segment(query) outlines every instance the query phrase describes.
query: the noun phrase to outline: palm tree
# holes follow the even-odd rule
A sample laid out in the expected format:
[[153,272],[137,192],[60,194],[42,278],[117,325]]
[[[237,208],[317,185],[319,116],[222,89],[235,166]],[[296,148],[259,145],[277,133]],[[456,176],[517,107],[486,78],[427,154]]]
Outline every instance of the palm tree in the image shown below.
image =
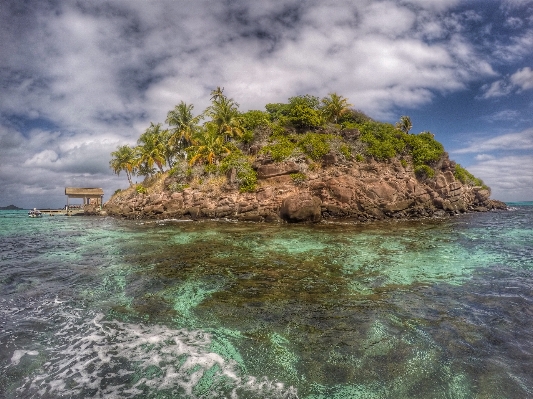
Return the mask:
[[224,92],[224,88],[219,86],[217,86],[217,88],[211,91],[211,101],[215,101],[221,98],[222,97],[224,97],[223,90]]
[[117,175],[119,175],[121,171],[125,171],[130,186],[133,185],[132,180],[132,175],[136,172],[137,168],[137,162],[136,158],[135,149],[127,145],[117,147],[117,150],[111,153],[112,157],[113,157],[110,162],[110,166]]
[[334,93],[330,93],[328,97],[323,98],[321,101],[323,105],[322,109],[328,121],[332,121],[336,124],[340,116],[349,111],[349,110],[352,105],[348,103],[348,99]]
[[212,105],[206,109],[206,114],[212,118],[211,123],[213,123],[217,126],[218,134],[225,136],[226,140],[227,140],[236,136],[241,138],[245,132],[245,129],[242,125],[242,120],[238,109],[239,105],[233,99],[229,98],[223,94],[223,88],[217,87],[217,89],[212,92]]
[[150,126],[140,137],[139,136],[137,149],[139,157],[139,163],[144,163],[149,169],[153,167],[154,163],[155,163],[162,174],[164,172],[163,167],[166,163],[166,154],[167,148],[165,140],[165,131],[161,131],[161,124],[154,125],[152,122]]
[[206,124],[205,128],[197,133],[193,139],[193,144],[189,147],[187,149],[191,156],[189,162],[190,166],[199,163],[215,164],[220,156],[225,155],[229,155],[231,152],[230,145],[223,140],[223,136],[219,135],[217,127],[215,124]]
[[168,142],[173,151],[177,154],[181,148],[185,148],[191,145],[192,139],[193,136],[198,129],[198,124],[203,117],[203,115],[193,116],[192,111],[194,107],[192,104],[188,105],[185,102],[181,101],[174,109],[168,112],[166,121],[165,122],[171,126],[176,126],[171,131]]
[[399,130],[403,131],[403,132],[408,134],[409,132],[412,128],[412,124],[409,116],[401,116],[400,119],[400,121],[396,123],[395,127]]

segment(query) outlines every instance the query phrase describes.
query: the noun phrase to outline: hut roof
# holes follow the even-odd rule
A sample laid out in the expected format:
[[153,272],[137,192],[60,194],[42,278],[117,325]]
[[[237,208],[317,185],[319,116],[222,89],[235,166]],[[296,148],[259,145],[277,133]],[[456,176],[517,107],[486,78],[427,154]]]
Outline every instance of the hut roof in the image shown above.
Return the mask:
[[76,196],[87,197],[92,197],[90,196],[99,197],[103,195],[104,195],[103,189],[101,188],[82,188],[70,187],[66,187],[65,190],[65,195],[67,195],[72,197]]

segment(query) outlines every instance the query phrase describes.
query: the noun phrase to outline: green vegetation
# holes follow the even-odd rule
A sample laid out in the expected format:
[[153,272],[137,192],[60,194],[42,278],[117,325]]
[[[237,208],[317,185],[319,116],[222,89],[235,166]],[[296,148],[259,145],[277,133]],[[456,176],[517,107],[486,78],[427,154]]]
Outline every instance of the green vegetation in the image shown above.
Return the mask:
[[140,194],[145,194],[147,193],[147,189],[142,185],[141,186],[140,184],[135,187],[136,192]]
[[394,158],[396,156],[404,152],[406,145],[406,134],[398,130],[391,124],[372,121],[367,121],[357,126],[361,133],[361,141],[367,144],[367,154],[372,156],[378,160],[382,161]]
[[291,174],[290,175],[291,179],[293,180],[294,184],[299,185],[303,183],[307,178],[308,177],[304,174],[300,172],[297,173]]
[[[265,105],[265,110],[254,110],[240,112],[238,103],[225,95],[223,88],[217,87],[211,94],[211,103],[202,113],[195,115],[193,105],[181,101],[168,113],[165,122],[169,127],[153,123],[141,134],[135,147],[121,145],[111,155],[110,167],[117,175],[124,171],[130,185],[133,186],[132,177],[138,175],[149,178],[166,170],[172,179],[167,188],[172,191],[181,191],[185,188],[208,180],[223,184],[227,176],[243,192],[253,192],[257,186],[257,175],[252,166],[257,157],[269,156],[277,163],[289,159],[307,164],[309,170],[318,170],[327,154],[332,154],[340,162],[366,162],[370,157],[384,163],[396,158],[407,169],[410,164],[416,176],[422,179],[429,179],[435,177],[435,170],[445,155],[444,148],[429,131],[411,135],[412,125],[409,116],[402,116],[395,125],[376,121],[360,111],[349,108],[348,99],[333,92],[322,98],[310,95],[300,95],[289,98],[287,103],[273,103]],[[455,178],[466,184],[483,186],[483,182],[472,175],[459,165],[455,165]],[[305,174],[298,173],[291,176],[296,185],[306,181]],[[138,193],[144,192],[144,186],[135,186]]]
[[118,147],[116,151],[112,152],[111,154],[113,158],[110,162],[110,166],[117,175],[119,176],[121,171],[125,171],[130,187],[132,184],[132,176],[137,170],[138,164],[138,160],[136,156],[135,149],[125,145]]
[[274,161],[279,162],[284,160],[288,158],[293,154],[297,147],[297,143],[295,141],[292,137],[284,135],[275,135],[271,136],[271,143],[265,146],[261,149],[261,153],[270,155]]
[[323,113],[328,121],[334,122],[337,125],[339,118],[350,111],[349,107],[353,104],[349,104],[347,99],[334,93],[330,93],[328,97],[323,98],[321,101],[323,105]]
[[352,152],[351,147],[344,143],[342,143],[339,148],[339,152],[343,155],[346,160],[347,158],[347,160],[351,158]]
[[427,165],[424,164],[420,165],[416,165],[414,171],[415,171],[415,175],[420,178],[430,178],[434,177],[435,173],[435,171],[430,167]]
[[480,186],[486,188],[488,188],[487,187],[481,179],[477,178],[469,172],[459,164],[455,165],[454,175],[456,179],[460,181],[464,184],[467,184],[473,186]]
[[315,161],[319,160],[329,153],[331,147],[330,143],[335,138],[331,135],[311,133],[307,133],[299,140],[298,145],[305,154]]
[[257,174],[253,168],[252,168],[250,160],[240,151],[235,151],[229,156],[223,159],[220,166],[220,171],[223,173],[228,173],[231,169],[235,169],[237,183],[241,192],[251,192],[255,191],[257,183]]
[[403,132],[408,134],[412,128],[412,125],[411,120],[409,116],[401,116],[399,122],[397,122],[395,126],[396,126],[397,129],[403,131]]

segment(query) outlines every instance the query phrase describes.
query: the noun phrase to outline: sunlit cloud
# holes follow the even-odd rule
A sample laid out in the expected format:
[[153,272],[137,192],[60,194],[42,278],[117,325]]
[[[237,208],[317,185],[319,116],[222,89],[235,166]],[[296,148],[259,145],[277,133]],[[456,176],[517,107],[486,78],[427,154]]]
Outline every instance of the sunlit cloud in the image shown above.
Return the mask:
[[533,71],[530,67],[526,67],[514,73],[510,78],[510,81],[521,90],[526,90],[533,89]]
[[473,141],[466,147],[455,150],[451,153],[461,154],[468,153],[482,153],[492,151],[529,150],[533,150],[533,127],[517,133],[510,133],[487,139],[488,138],[479,138]]
[[515,92],[519,93],[526,90],[533,89],[533,72],[529,66],[519,70],[510,76],[494,82],[489,85],[482,86],[483,93],[482,98],[487,99],[497,97],[505,96]]
[[527,155],[516,155],[479,159],[477,163],[468,167],[468,170],[476,176],[482,176],[485,184],[491,187],[492,193],[492,197],[504,201],[532,200],[533,196],[533,164],[531,154]]

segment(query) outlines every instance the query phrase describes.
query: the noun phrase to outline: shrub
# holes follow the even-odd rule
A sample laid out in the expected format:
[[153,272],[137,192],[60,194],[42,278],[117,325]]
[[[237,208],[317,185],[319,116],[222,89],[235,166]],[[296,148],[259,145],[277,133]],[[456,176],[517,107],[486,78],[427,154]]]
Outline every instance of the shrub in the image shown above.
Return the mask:
[[482,180],[478,178],[477,178],[469,172],[459,164],[455,165],[454,175],[456,179],[460,181],[464,184],[467,184],[473,186],[481,186],[485,188],[486,188],[486,186]]
[[439,160],[444,153],[444,148],[442,144],[435,140],[433,135],[429,132],[424,132],[417,135],[407,135],[406,140],[415,166],[434,163]]
[[361,141],[368,145],[366,152],[370,155],[379,160],[385,160],[393,158],[404,151],[405,147],[404,133],[397,131],[392,124],[368,121],[358,126],[361,133]]
[[270,117],[269,113],[257,110],[251,110],[241,114],[242,126],[247,130],[252,131],[256,128],[260,126],[265,126],[270,124]]
[[314,129],[324,125],[324,120],[319,109],[320,103],[320,99],[317,97],[309,95],[302,95],[289,98],[289,104],[279,103],[267,104],[265,107],[269,115],[272,122],[276,122],[281,125],[291,125],[296,128],[301,129]]
[[433,178],[435,174],[435,172],[432,168],[427,165],[417,165],[419,166],[415,166],[415,173],[417,177],[422,178]]
[[277,162],[283,161],[285,159],[289,158],[297,147],[297,144],[293,141],[287,136],[279,135],[272,135],[272,143],[264,147],[260,150],[261,153],[268,154]]
[[289,104],[279,103],[268,103],[270,104],[266,104],[265,109],[266,109],[269,116],[271,122],[279,121],[281,119],[288,117],[290,106]]
[[316,161],[328,154],[331,148],[330,143],[334,136],[330,135],[311,133],[307,133],[299,140],[298,145],[306,155],[308,155],[312,160]]
[[122,190],[122,189],[117,189],[113,194],[113,196],[118,194],[123,191]]
[[347,124],[351,124],[356,125],[362,124],[369,121],[373,121],[373,119],[368,116],[361,111],[352,109],[348,110],[350,111],[344,113],[339,117],[338,122],[345,128],[354,128],[352,127],[348,127]]
[[214,174],[218,172],[218,168],[217,165],[213,164],[205,164],[204,167],[204,173],[207,174]]
[[347,159],[351,158],[351,149],[348,145],[343,143],[344,144],[341,144],[339,148],[339,152],[343,155],[345,159]]
[[363,162],[365,159],[363,155],[361,154],[356,154],[355,159],[358,162]]
[[320,169],[320,165],[319,163],[311,162],[308,166],[308,170],[311,171],[318,171]]
[[168,190],[171,191],[176,192],[180,192],[189,187],[189,184],[183,183],[174,182],[170,184],[169,183]]
[[191,174],[190,169],[186,160],[181,160],[177,162],[176,162],[170,170],[169,169],[168,175],[169,177],[173,177],[178,180],[182,180],[185,179]]
[[146,187],[143,186],[139,184],[140,185],[137,185],[135,189],[138,194],[146,194],[147,192],[147,191]]
[[289,113],[289,121],[294,127],[302,129],[313,129],[319,127],[323,124],[323,119],[319,111],[308,107],[303,104],[295,104],[291,109]]
[[290,176],[295,184],[297,185],[301,185],[307,178],[308,177],[304,174],[300,172],[292,174],[290,174]]
[[235,167],[238,185],[241,192],[254,192],[257,186],[257,173],[252,167],[247,157],[239,151],[235,151],[227,157],[222,160],[220,167],[220,172],[225,173]]

